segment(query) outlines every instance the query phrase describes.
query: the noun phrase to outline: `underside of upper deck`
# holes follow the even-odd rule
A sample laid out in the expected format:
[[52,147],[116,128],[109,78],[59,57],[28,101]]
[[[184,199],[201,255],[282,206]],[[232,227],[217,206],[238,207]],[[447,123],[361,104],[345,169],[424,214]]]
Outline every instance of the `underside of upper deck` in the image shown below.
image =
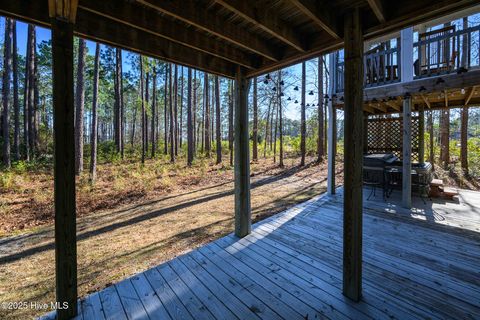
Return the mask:
[[412,211],[400,207],[397,192],[385,201],[380,195],[366,199],[370,191],[365,189],[364,216],[364,258],[363,299],[357,304],[342,296],[342,213],[343,193],[340,189],[335,196],[323,195],[256,224],[251,234],[241,239],[231,235],[220,239],[182,256],[129,278],[80,300],[78,316],[87,319],[311,319],[320,318],[345,319],[442,319],[454,317],[464,319],[478,319],[480,315],[480,231],[479,192],[460,191],[459,203],[414,199]]

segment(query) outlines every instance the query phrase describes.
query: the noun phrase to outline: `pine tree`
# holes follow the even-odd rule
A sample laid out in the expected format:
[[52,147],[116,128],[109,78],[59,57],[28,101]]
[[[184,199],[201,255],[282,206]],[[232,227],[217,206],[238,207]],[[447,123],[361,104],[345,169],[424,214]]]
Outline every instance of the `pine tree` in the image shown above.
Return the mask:
[[20,160],[20,113],[18,83],[18,61],[17,42],[16,21],[13,21],[12,24],[13,47],[12,51],[13,73],[13,98],[14,120],[14,160],[16,161]]
[[174,117],[174,110],[172,92],[173,92],[172,67],[170,63],[169,65],[169,75],[170,73],[169,82],[169,108],[170,130],[170,160],[173,164],[175,161],[175,129],[174,124],[175,126]]
[[77,76],[75,98],[76,105],[75,120],[75,171],[78,176],[83,170],[83,149],[84,127],[83,123],[84,111],[84,100],[85,96],[84,87],[85,58],[86,50],[86,45],[85,40],[79,38],[78,55],[78,59]]
[[306,148],[306,62],[302,62],[301,88],[301,140],[300,144],[301,152],[301,159],[300,166],[304,166],[305,164]]
[[258,141],[258,114],[257,93],[257,77],[254,77],[253,82],[254,86],[253,87],[253,137],[253,142],[252,159],[254,162],[258,161],[258,149],[257,145]]
[[209,84],[208,75],[205,71],[204,76],[204,80],[205,90],[204,94],[205,112],[204,110],[205,116],[205,124],[204,131],[205,139],[204,137],[205,149],[205,153],[207,157],[210,157],[211,146],[210,143],[211,142],[210,137],[210,118],[209,97]]
[[222,162],[221,133],[221,116],[220,95],[220,87],[219,80],[218,76],[215,76],[215,87],[216,109],[216,152],[217,156],[216,163],[219,164]]
[[155,131],[156,126],[155,122],[156,118],[156,92],[157,76],[157,72],[155,66],[153,68],[152,90],[152,99],[151,106],[152,110],[151,125],[151,157],[155,159],[156,149],[156,141],[155,137],[156,129]]
[[141,107],[141,117],[142,139],[142,144],[141,159],[141,163],[143,164],[145,163],[146,145],[145,137],[146,135],[145,120],[146,122],[145,113],[145,105],[144,84],[144,77],[143,62],[143,58],[140,54],[139,58],[140,60],[140,85]]
[[318,130],[317,145],[317,162],[322,162],[325,154],[324,145],[324,128],[323,95],[324,97],[323,88],[323,62],[322,64],[323,57],[319,57],[317,66],[318,68],[318,89],[317,112]]
[[188,68],[188,82],[187,87],[188,85],[187,102],[187,162],[188,166],[192,166],[194,155],[194,135],[193,137],[194,130],[193,126],[192,107],[192,72],[191,68]]
[[4,62],[3,66],[2,89],[2,102],[3,106],[2,121],[2,134],[3,138],[2,155],[3,165],[8,168],[11,166],[10,149],[10,138],[9,115],[9,102],[10,88],[11,58],[11,53],[12,49],[11,45],[12,41],[12,19],[6,18],[5,32],[4,43]]
[[97,150],[97,133],[98,123],[97,125],[98,117],[97,113],[98,95],[98,89],[100,62],[100,45],[101,44],[97,43],[95,52],[94,73],[93,86],[92,109],[91,134],[91,148],[90,171],[90,180],[92,184],[95,182],[96,178]]

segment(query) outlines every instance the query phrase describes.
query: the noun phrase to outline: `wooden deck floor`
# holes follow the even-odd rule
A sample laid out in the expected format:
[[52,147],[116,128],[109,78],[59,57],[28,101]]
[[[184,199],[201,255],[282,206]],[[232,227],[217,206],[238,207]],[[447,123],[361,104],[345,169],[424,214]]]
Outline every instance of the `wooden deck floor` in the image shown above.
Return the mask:
[[[359,303],[352,303],[341,294],[342,278],[342,191],[334,197],[321,196],[254,225],[252,234],[242,239],[227,236],[180,257],[134,276],[85,298],[79,303],[80,319],[308,319],[324,318],[337,319],[447,319],[480,319],[480,234],[474,231],[480,227],[480,206],[476,206],[480,193],[466,193],[456,212],[454,203],[440,203],[425,206],[437,208],[432,211],[453,210],[448,225],[436,223],[435,218],[423,219],[408,213],[394,205],[392,198],[387,202],[375,198],[365,202],[364,229],[363,300]],[[468,231],[461,227],[463,206],[467,208]],[[453,222],[457,218],[461,220],[456,227]]]

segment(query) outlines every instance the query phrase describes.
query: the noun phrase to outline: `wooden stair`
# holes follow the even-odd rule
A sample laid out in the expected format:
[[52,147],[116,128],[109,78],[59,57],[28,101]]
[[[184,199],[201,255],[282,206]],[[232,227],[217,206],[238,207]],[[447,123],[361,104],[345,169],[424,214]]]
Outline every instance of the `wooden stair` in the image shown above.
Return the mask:
[[445,187],[443,181],[440,179],[433,179],[430,184],[430,194],[429,192],[430,197],[441,197],[449,199],[454,199],[452,198],[458,195],[458,192],[455,188]]

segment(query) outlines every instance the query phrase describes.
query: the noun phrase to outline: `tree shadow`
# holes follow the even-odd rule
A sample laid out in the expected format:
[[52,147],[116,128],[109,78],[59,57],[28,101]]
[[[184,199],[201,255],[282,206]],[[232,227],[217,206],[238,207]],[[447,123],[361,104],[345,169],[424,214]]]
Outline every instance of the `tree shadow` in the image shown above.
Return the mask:
[[[126,218],[125,220],[119,221],[91,230],[77,233],[77,241],[81,241],[102,234],[109,232],[148,220],[179,210],[183,209],[206,202],[217,200],[221,198],[234,195],[234,189],[231,190],[218,192],[204,197],[187,201],[161,209],[139,214],[133,213],[131,217]],[[53,240],[45,244],[33,247],[17,252],[1,256],[0,259],[0,264],[10,263],[35,254],[54,249],[56,244]],[[251,189],[253,189],[270,184],[289,177],[311,167],[315,163],[311,163],[305,166],[295,166],[268,177],[251,182]],[[129,210],[139,209],[144,206],[158,203],[164,201],[165,199],[152,201],[145,204],[136,206]],[[115,219],[118,219],[118,210],[107,215],[108,216],[116,215]],[[3,244],[5,244],[15,240],[4,240]],[[122,210],[122,212],[128,212],[128,210]],[[43,235],[47,231],[42,231]],[[50,229],[48,232],[53,232]],[[28,236],[33,238],[33,235]]]

